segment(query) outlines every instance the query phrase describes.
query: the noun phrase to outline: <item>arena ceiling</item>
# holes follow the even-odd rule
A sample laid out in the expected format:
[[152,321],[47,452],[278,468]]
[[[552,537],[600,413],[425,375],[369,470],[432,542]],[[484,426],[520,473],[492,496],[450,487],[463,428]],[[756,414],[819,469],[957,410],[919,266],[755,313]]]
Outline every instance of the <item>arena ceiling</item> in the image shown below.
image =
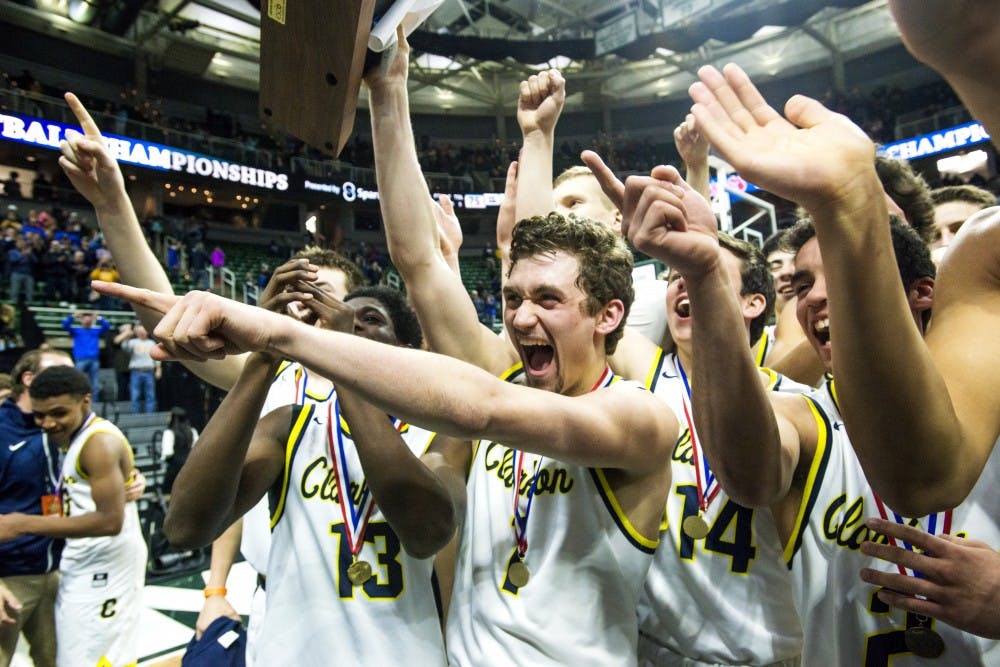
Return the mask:
[[[828,67],[839,77],[846,61],[900,42],[884,0],[536,0],[447,0],[412,37],[411,98],[414,111],[508,115],[516,102],[516,82],[542,69],[559,66],[569,78],[567,110],[594,110],[623,107],[683,96],[700,65],[738,62],[760,81]],[[151,67],[173,69],[246,89],[257,89],[260,27],[259,1],[251,0],[0,0],[0,9],[8,22],[117,55],[146,58]],[[92,23],[84,24],[69,17],[89,14]]]

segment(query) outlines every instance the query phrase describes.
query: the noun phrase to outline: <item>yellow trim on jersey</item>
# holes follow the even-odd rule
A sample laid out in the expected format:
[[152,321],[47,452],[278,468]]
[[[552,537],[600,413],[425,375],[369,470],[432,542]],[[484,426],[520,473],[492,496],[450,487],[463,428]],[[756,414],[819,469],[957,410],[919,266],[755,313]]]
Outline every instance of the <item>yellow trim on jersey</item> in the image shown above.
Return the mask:
[[765,328],[757,342],[752,345],[755,355],[755,365],[762,368],[764,367],[764,362],[771,347],[767,329]]
[[[92,432],[87,436],[87,440],[82,443],[75,463],[75,469],[78,475],[83,479],[89,479],[88,475],[82,470],[81,465],[82,455],[84,447],[89,443],[92,436],[99,433],[103,433],[119,437],[128,452],[130,466],[134,468],[134,453],[129,442],[121,431],[109,423],[108,424],[111,428],[105,427],[101,428],[96,426],[102,421],[107,422],[102,418],[98,418],[94,423]],[[127,484],[131,480],[125,480]]]
[[784,548],[784,556],[787,566],[791,569],[792,561],[801,544],[804,531],[808,523],[809,514],[815,504],[830,456],[832,447],[832,433],[829,422],[825,414],[812,399],[803,395],[802,397],[807,403],[817,424],[817,441],[816,448],[805,485],[801,502],[794,526],[789,539]]
[[523,364],[520,360],[499,375],[499,379],[506,381],[513,381],[515,376],[520,372],[523,372]]
[[276,378],[282,374],[285,370],[293,364],[293,362],[289,360],[282,360],[274,374],[274,378]]
[[655,539],[647,538],[636,529],[618,502],[603,470],[599,468],[591,468],[591,473],[598,487],[599,494],[612,515],[615,522],[629,540],[635,546],[641,550],[652,553],[659,543],[659,536]]
[[657,380],[661,372],[664,361],[667,355],[662,348],[657,347],[657,352],[654,357],[646,376],[643,386],[648,390],[653,391]]
[[765,373],[768,377],[768,382],[765,389],[769,391],[775,390],[775,388],[780,379],[780,375],[776,371],[758,364],[759,370]]
[[290,483],[292,462],[296,450],[304,434],[310,418],[316,408],[315,404],[308,404],[300,407],[298,414],[295,419],[286,442],[284,462],[284,469],[282,475],[282,486],[276,507],[270,521],[270,528],[272,532],[283,513]]

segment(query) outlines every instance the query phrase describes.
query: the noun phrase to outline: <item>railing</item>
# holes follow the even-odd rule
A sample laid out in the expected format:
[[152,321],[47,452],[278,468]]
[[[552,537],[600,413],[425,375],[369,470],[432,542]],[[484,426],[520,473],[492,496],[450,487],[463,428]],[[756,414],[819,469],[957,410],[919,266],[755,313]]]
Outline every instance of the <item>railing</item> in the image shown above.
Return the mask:
[[930,115],[926,115],[926,112],[919,111],[901,115],[897,120],[895,128],[895,139],[900,140],[932,132],[968,122],[972,119],[971,115],[964,106],[959,105],[940,110]]

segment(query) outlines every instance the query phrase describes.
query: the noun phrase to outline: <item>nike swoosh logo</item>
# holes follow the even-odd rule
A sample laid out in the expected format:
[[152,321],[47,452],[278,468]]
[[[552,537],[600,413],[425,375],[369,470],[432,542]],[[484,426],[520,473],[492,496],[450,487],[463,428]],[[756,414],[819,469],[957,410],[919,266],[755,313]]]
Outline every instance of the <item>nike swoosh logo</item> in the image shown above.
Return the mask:
[[841,422],[834,422],[833,424],[833,428],[838,431],[842,429],[843,425]]
[[9,446],[9,451],[14,452],[18,450],[23,447],[26,443],[26,440],[23,440],[18,443]]

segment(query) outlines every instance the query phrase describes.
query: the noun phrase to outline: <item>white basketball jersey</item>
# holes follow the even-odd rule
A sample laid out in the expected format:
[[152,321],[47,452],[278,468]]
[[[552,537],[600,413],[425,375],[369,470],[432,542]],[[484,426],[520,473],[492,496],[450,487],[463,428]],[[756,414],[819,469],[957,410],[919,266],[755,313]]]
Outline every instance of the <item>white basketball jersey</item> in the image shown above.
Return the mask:
[[[95,598],[104,596],[104,591],[134,586],[136,581],[141,581],[146,565],[147,550],[141,531],[136,503],[125,503],[124,520],[119,534],[111,536],[68,538],[60,562],[60,569],[67,584],[80,585],[78,592],[84,594],[91,592]],[[128,450],[131,461],[132,452],[126,438],[114,424],[91,413],[71,442],[66,452],[62,467],[61,492],[65,516],[75,516],[96,511],[89,480],[80,465],[80,456],[91,436],[100,433],[110,434],[119,439]]]
[[[310,402],[322,403],[334,397],[334,390],[324,390],[321,394],[309,388],[309,373],[300,363],[284,361],[280,366],[270,387],[260,414],[263,417],[274,410],[288,405],[300,405]],[[265,496],[244,515],[240,551],[248,563],[260,574],[266,575],[268,568],[268,557],[271,539],[268,498]]]
[[[941,622],[928,620],[945,641],[945,652],[936,659],[920,658],[907,650],[904,631],[919,624],[920,618],[884,604],[875,596],[876,588],[860,580],[859,571],[865,567],[898,573],[895,565],[864,556],[858,549],[864,540],[883,541],[887,539],[865,527],[865,520],[882,514],[848,439],[836,402],[833,383],[828,380],[809,397],[820,432],[814,459],[811,464],[794,531],[784,551],[792,575],[794,600],[806,631],[802,665],[843,665],[908,667],[918,665],[1000,665],[999,643],[962,632]],[[948,516],[945,512],[915,520],[898,518],[937,535],[946,531],[996,545],[1000,544],[1000,532],[996,519],[1000,514],[1000,455],[995,448],[981,476],[968,498]],[[891,508],[883,508],[889,520],[895,519]]]
[[[651,390],[678,414],[682,431],[672,455],[672,486],[658,548],[647,578],[639,608],[640,635],[639,654],[642,665],[764,665],[796,658],[801,653],[802,631],[792,604],[789,575],[782,557],[781,543],[771,513],[766,510],[741,507],[720,490],[703,514],[710,528],[707,538],[695,540],[680,529],[685,518],[699,514],[698,481],[693,457],[690,431],[684,415],[686,390],[675,355],[661,353],[648,379]],[[796,384],[772,372],[771,389],[796,388]]]
[[[332,463],[327,404],[307,403],[293,411],[293,425],[286,446],[285,473],[273,503],[271,550],[263,631],[256,646],[256,665],[326,666],[332,661],[347,665],[445,665],[445,651],[432,581],[433,558],[418,560],[409,556],[375,504],[358,558],[372,565],[373,577],[360,586],[353,585],[347,576],[352,557],[337,489],[337,478]],[[354,503],[368,490],[359,459],[345,424],[340,426]],[[414,455],[423,456],[434,434],[410,425],[401,434]]]
[[[617,665],[633,667],[636,663],[637,623],[635,607],[657,543],[639,534],[623,514],[602,470],[542,458],[526,529],[528,548],[523,561],[530,571],[530,581],[520,588],[512,582],[508,572],[516,551],[512,526],[516,451],[496,442],[481,441],[476,451],[469,478],[466,517],[458,550],[456,573],[447,628],[447,641],[450,664],[463,666],[510,665]],[[636,383],[618,382],[613,387],[620,391],[644,391]],[[540,457],[527,454],[523,470],[532,471]],[[529,484],[522,482],[519,493],[526,496]]]

